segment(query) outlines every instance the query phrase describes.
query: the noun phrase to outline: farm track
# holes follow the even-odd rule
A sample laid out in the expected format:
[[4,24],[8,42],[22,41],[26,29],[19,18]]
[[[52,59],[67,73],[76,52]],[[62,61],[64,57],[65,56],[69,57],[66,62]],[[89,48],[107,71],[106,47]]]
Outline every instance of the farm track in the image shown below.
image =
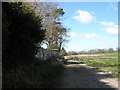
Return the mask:
[[74,60],[68,60],[67,63],[66,67],[65,65],[65,70],[62,76],[61,77],[61,86],[60,84],[59,88],[118,88],[118,83],[117,79],[110,78],[109,79],[108,74],[101,72],[97,71],[95,68],[88,66],[84,64],[82,64]]

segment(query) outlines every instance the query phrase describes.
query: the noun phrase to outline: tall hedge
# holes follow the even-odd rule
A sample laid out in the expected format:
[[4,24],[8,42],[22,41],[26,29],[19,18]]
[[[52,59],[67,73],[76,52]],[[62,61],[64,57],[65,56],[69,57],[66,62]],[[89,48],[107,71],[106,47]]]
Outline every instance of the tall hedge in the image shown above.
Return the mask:
[[37,52],[37,51],[39,44],[40,43],[42,42],[44,38],[44,34],[45,30],[42,29],[41,21],[40,17],[35,14],[35,11],[33,7],[28,3],[19,2],[15,3],[11,2],[12,3],[7,2],[3,2],[2,5],[2,56],[3,68],[6,67],[11,67],[15,65],[17,65],[17,63],[29,63],[34,56]]

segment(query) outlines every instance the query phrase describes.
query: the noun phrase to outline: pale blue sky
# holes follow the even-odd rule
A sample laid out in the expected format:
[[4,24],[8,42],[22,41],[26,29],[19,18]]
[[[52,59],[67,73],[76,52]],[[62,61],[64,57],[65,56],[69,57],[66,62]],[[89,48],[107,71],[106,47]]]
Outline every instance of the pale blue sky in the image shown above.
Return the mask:
[[63,21],[62,21],[64,26],[68,28],[70,28],[70,33],[68,34],[72,37],[68,38],[71,40],[67,43],[65,44],[68,46],[64,48],[68,51],[76,51],[87,50],[92,49],[103,48],[107,49],[112,47],[113,48],[117,48],[118,46],[118,10],[117,1],[116,3],[110,2],[58,2],[59,7],[64,9],[65,14],[63,17]]

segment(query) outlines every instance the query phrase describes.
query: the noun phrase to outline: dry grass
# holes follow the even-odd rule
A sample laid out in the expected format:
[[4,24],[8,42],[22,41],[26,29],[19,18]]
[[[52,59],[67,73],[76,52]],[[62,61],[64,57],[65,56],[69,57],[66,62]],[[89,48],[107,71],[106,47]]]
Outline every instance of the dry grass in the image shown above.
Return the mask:
[[70,57],[76,57],[89,56],[100,56],[102,54],[83,54],[79,55],[75,55],[65,56],[64,58],[66,59]]

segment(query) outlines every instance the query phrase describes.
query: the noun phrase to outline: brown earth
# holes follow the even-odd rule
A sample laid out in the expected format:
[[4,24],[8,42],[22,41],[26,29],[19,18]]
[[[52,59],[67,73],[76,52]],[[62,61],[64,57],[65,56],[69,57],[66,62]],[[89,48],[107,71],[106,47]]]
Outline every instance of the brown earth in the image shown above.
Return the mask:
[[74,60],[68,60],[67,63],[66,67],[65,65],[65,70],[62,76],[61,77],[61,85],[57,87],[62,88],[116,88],[115,90],[118,88],[118,80],[114,78],[109,78],[108,76],[110,75],[96,70],[95,68],[88,66],[84,64],[82,64]]

